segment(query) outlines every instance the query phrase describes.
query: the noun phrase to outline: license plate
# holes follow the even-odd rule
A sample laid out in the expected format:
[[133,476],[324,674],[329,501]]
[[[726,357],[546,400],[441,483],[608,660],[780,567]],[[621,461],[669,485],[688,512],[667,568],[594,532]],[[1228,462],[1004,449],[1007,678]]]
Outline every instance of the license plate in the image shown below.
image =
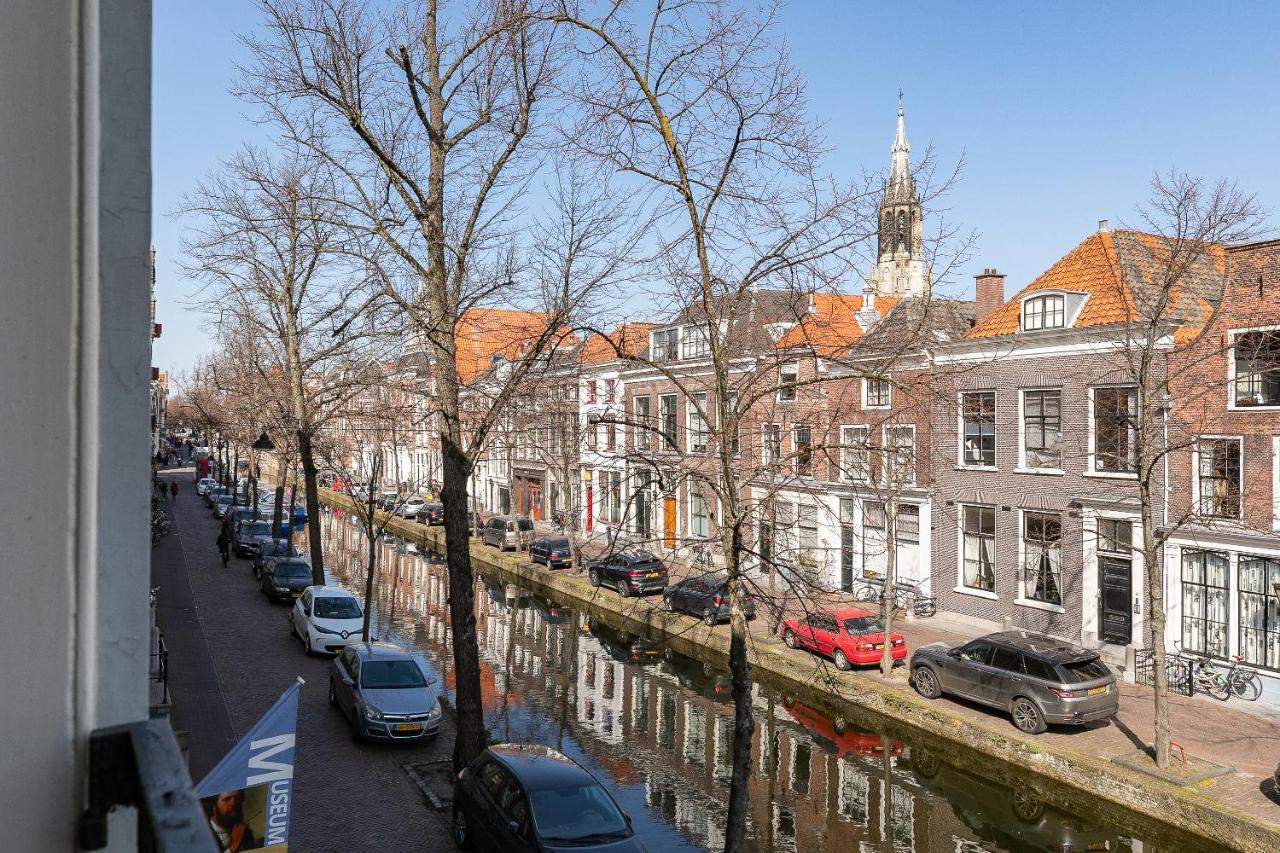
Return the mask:
[[301,592],[296,591],[291,593],[291,597],[296,599],[300,597],[301,593]]
[[394,731],[399,732],[416,732],[421,731],[422,726],[419,724],[398,724],[394,726]]
[[647,577],[651,578],[655,578],[659,576],[659,572],[651,572],[647,574]]
[[1104,686],[1092,688],[1087,691],[1087,695],[1098,695],[1106,693],[1108,689],[1105,685]]

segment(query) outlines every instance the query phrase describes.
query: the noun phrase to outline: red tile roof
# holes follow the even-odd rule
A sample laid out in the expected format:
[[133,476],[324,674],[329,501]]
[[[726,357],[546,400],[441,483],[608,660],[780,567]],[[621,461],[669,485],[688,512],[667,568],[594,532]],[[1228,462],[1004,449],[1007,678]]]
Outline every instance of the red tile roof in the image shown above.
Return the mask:
[[582,364],[597,364],[615,360],[620,357],[619,353],[630,356],[636,356],[647,348],[649,331],[659,324],[639,322],[620,323],[606,335],[594,334],[587,338],[579,354],[579,359]]
[[[514,360],[524,353],[530,344],[545,331],[552,318],[548,313],[499,308],[470,308],[465,311],[455,326],[456,353],[459,376],[463,383],[471,383],[491,367],[493,355],[501,355],[508,360]],[[568,328],[562,326],[556,333],[556,342],[575,342]]]
[[1020,327],[1021,299],[1037,291],[1056,290],[1087,294],[1087,298],[1072,328],[1124,323],[1156,311],[1165,319],[1182,324],[1203,324],[1212,308],[1209,299],[1216,299],[1223,282],[1223,247],[1213,244],[1185,259],[1186,271],[1178,286],[1167,288],[1168,303],[1163,302],[1161,277],[1168,274],[1167,263],[1170,243],[1162,237],[1138,231],[1098,231],[1084,240],[967,333],[966,337],[977,338],[1014,334]]
[[[809,347],[819,356],[828,357],[843,351],[862,337],[863,331],[855,316],[863,306],[863,296],[835,293],[813,293],[813,310],[802,317],[800,322],[787,331],[775,344],[778,349]],[[892,297],[876,297],[874,304],[881,317],[886,317],[899,300]]]

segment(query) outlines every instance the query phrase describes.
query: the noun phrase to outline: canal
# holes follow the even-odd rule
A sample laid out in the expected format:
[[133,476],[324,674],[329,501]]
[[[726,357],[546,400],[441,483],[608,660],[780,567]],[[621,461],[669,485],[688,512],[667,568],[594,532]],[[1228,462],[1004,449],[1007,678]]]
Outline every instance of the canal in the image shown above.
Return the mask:
[[[477,579],[477,624],[486,725],[493,740],[547,744],[572,757],[609,785],[650,851],[722,850],[733,711],[727,674],[609,625],[609,613],[575,611],[492,578]],[[857,715],[824,713],[821,697],[796,696],[760,684],[755,694],[756,720],[750,800],[750,851],[832,852],[1127,851],[1167,853],[1218,849],[1076,793],[1052,790],[1044,780],[1020,780],[1005,767],[985,767],[980,755],[942,757],[926,743]],[[387,536],[379,543],[373,633],[415,650],[451,691],[453,683],[445,566],[408,544]],[[360,527],[338,512],[320,512],[330,579],[363,597],[365,552]]]

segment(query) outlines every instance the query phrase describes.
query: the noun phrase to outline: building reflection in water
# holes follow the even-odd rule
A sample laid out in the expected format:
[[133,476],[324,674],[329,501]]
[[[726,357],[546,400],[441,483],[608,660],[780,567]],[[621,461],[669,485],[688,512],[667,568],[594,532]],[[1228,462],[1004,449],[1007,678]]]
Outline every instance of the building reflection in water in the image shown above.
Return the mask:
[[[728,676],[512,586],[478,579],[476,593],[483,701],[488,726],[494,738],[543,742],[582,760],[614,789],[652,849],[723,848],[723,818],[729,783],[733,711]],[[755,851],[855,851],[1142,850],[1142,846],[1025,795],[991,785],[912,751],[908,744],[856,729],[785,696],[757,687],[749,822]],[[376,635],[416,647],[451,690],[453,685],[445,566],[390,536],[378,543]],[[366,558],[360,526],[336,512],[322,514],[327,562],[334,580],[362,595]]]

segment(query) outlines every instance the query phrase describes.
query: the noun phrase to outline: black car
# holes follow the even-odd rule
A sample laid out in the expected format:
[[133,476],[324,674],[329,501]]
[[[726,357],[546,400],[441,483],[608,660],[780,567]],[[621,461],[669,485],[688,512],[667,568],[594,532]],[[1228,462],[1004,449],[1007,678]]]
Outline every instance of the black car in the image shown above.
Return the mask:
[[534,540],[529,547],[530,560],[535,563],[542,563],[553,569],[572,566],[572,556],[569,540],[564,537],[545,537]]
[[453,835],[456,846],[465,849],[558,853],[571,850],[577,853],[645,853],[646,847],[635,837],[630,818],[622,811],[606,788],[576,762],[544,745],[500,744],[489,747],[457,776],[453,799]]
[[270,538],[271,523],[261,520],[245,520],[236,525],[233,541],[233,551],[239,556],[246,557],[254,555],[259,551],[263,540]]
[[428,502],[419,511],[416,516],[416,520],[421,523],[434,526],[444,525],[444,508],[442,503],[436,502]]
[[296,549],[288,539],[281,538],[263,541],[258,552],[254,554],[252,565],[256,578],[260,579],[262,570],[267,561],[278,558],[295,557],[301,556],[301,552]]
[[667,586],[668,570],[656,556],[644,550],[625,550],[613,553],[591,564],[589,568],[589,582],[595,587],[606,585],[615,588],[621,596],[626,597],[633,593],[644,594],[662,591]]
[[307,587],[313,585],[312,568],[307,562],[296,558],[284,558],[269,561],[260,573],[260,590],[273,602],[290,602],[299,597]]
[[[663,605],[665,610],[685,612],[700,617],[708,626],[730,619],[730,609],[727,574],[720,572],[713,572],[688,578],[666,588],[663,592]],[[755,617],[755,607],[753,598],[749,593],[744,595],[744,609],[747,620]]]

